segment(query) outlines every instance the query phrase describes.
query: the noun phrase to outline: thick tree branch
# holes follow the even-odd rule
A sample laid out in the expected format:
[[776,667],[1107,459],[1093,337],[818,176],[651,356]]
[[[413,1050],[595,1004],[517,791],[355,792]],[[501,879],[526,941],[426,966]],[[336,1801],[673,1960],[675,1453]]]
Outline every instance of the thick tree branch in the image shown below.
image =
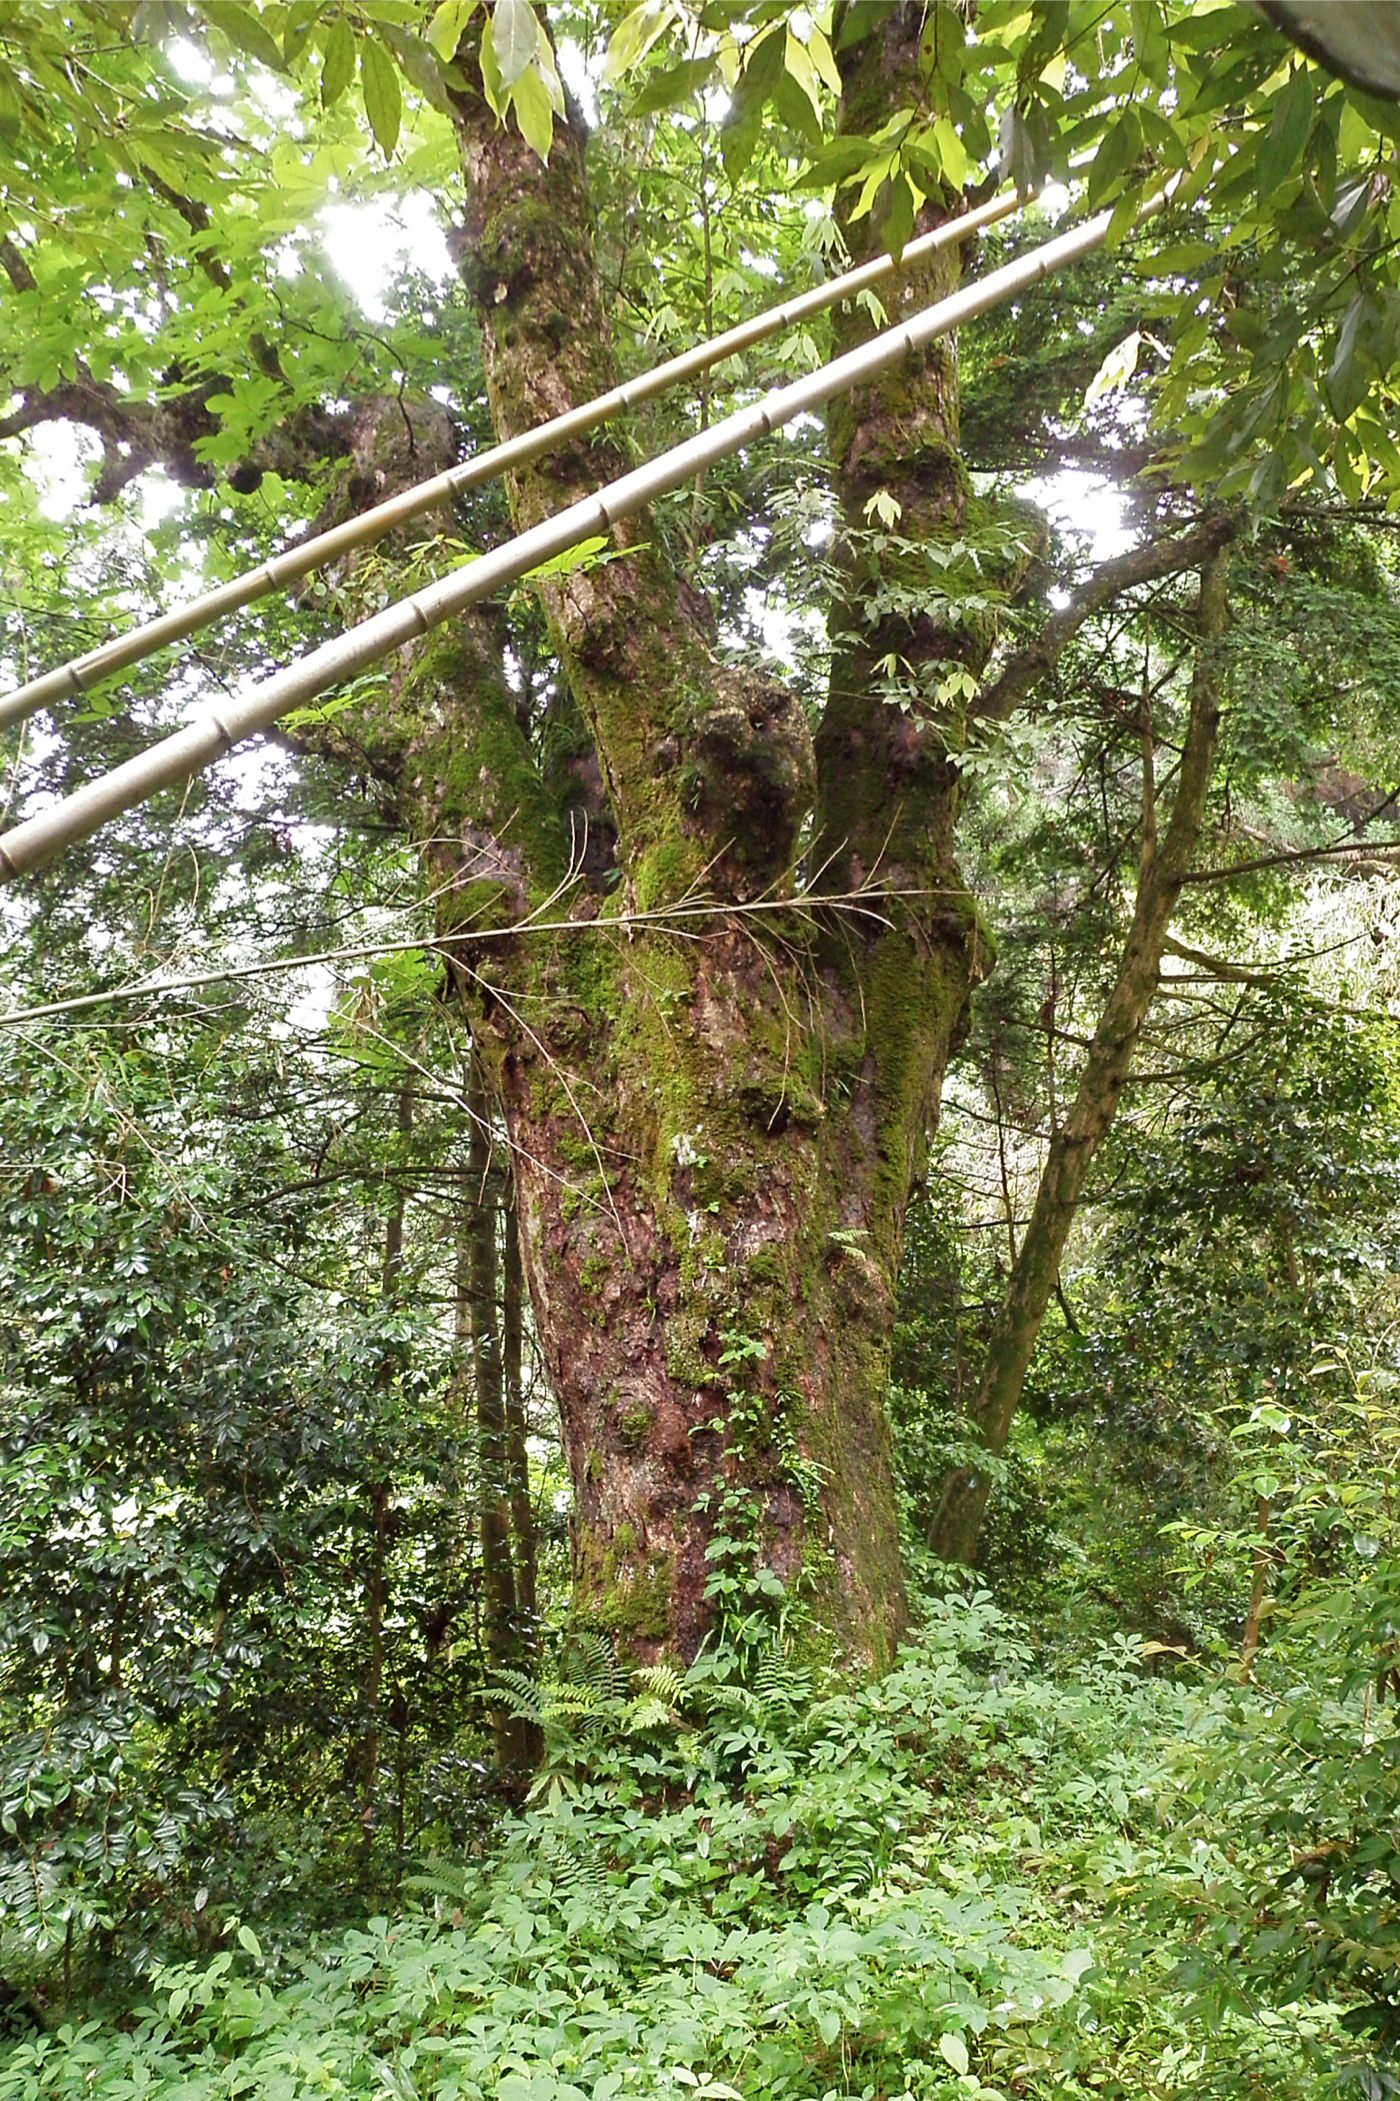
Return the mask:
[[[540,583],[541,598],[579,711],[568,760],[585,776],[595,763],[618,830],[620,863],[639,893],[650,890],[660,866],[674,895],[703,873],[710,890],[743,896],[766,888],[790,866],[812,789],[811,739],[804,712],[776,682],[718,666],[714,656],[715,624],[708,603],[677,572],[644,515],[618,524],[612,538],[626,560],[578,568]],[[583,123],[574,111],[557,129],[545,168],[513,126],[501,124],[478,91],[465,85],[453,97],[468,182],[466,216],[455,245],[480,326],[495,427],[502,440],[609,389],[616,379],[585,164]],[[616,430],[604,428],[510,476],[508,488],[516,528],[526,528],[620,473],[626,459]],[[469,26],[462,68],[466,81],[476,78],[480,14]]]
[[[216,248],[212,216],[205,204],[186,195],[148,169],[146,175],[152,189],[169,204],[196,237],[191,251],[199,268],[212,283],[222,290],[230,291],[234,283],[233,273]],[[266,376],[279,381],[285,377],[275,348],[262,332],[252,331],[247,341],[255,363]]]
[[8,235],[0,236],[0,264],[15,291],[22,293],[31,292],[37,289],[37,283],[22,252]]
[[310,404],[291,415],[251,446],[248,458],[229,468],[217,468],[199,455],[200,442],[218,435],[222,423],[208,408],[209,397],[228,388],[227,378],[212,374],[167,401],[140,400],[96,379],[79,360],[76,377],[51,388],[29,388],[20,393],[18,407],[0,419],[0,440],[19,436],[43,424],[70,421],[94,432],[103,446],[103,463],[89,499],[94,506],[115,501],[131,480],[151,468],[160,467],[182,488],[213,488],[222,480],[243,495],[255,490],[265,472],[274,471],[292,479],[306,478],[311,466],[345,455],[350,442],[350,418]]
[[[103,462],[89,499],[94,505],[112,502],[139,474],[159,465],[180,487],[212,488],[222,479],[240,493],[251,493],[267,470],[300,479],[310,462],[339,457],[347,450],[348,419],[309,404],[283,420],[252,447],[248,460],[218,470],[200,456],[200,443],[218,435],[222,423],[209,407],[210,397],[228,389],[228,376],[208,373],[165,400],[141,399],[96,376],[84,359],[74,358],[71,377],[54,386],[14,389],[15,406],[0,418],[0,440],[17,437],[44,424],[69,421],[92,431],[102,444]],[[0,235],[0,268],[17,295],[35,295],[39,287],[23,251],[9,234]],[[209,217],[202,207],[156,182],[156,186],[194,231],[208,231]],[[271,378],[283,377],[273,347],[255,333],[248,339],[255,363]],[[228,283],[226,265],[201,250],[201,265],[218,285]]]

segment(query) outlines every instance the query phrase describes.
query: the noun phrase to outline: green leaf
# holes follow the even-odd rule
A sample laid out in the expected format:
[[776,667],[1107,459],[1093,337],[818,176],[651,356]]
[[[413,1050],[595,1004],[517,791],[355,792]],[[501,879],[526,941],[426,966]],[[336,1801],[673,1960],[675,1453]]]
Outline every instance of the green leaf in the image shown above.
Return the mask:
[[1117,246],[1135,226],[1143,200],[1143,192],[1137,188],[1131,188],[1119,197],[1113,208],[1105,238],[1105,247],[1111,249]]
[[631,115],[644,115],[675,107],[689,99],[707,84],[713,76],[714,68],[709,60],[701,58],[682,61],[674,66],[654,74],[627,106]]
[[908,178],[902,172],[892,177],[881,227],[883,241],[890,254],[898,260],[912,232],[915,213],[915,197]]
[[199,12],[214,26],[220,30],[235,48],[277,73],[285,71],[283,53],[275,38],[252,11],[233,0],[199,0]]
[[529,0],[496,0],[493,15],[494,45],[503,87],[508,90],[514,86],[534,58],[540,36],[539,26]]
[[549,95],[538,69],[530,68],[517,80],[512,91],[511,101],[521,133],[541,161],[547,163],[552,140],[554,114]]
[[1107,396],[1124,388],[1136,370],[1142,342],[1142,331],[1133,331],[1108,353],[1087,389],[1084,399],[1086,409]]
[[[549,559],[528,572],[523,581],[531,581],[569,573],[593,561],[609,545],[606,534],[588,538],[557,556]],[[633,553],[639,550],[629,549]]]
[[967,181],[970,165],[966,149],[954,126],[945,115],[936,120],[933,131],[942,167],[949,183],[956,189],[961,189]]
[[748,165],[758,141],[763,109],[784,76],[784,38],[771,26],[746,47],[746,62],[734,87],[731,108],[721,128],[721,153],[730,181],[736,180]]
[[805,96],[818,123],[822,117],[821,87],[810,52],[789,27],[784,41],[784,64],[786,72]]
[[426,32],[428,42],[445,64],[454,58],[465,26],[476,6],[478,0],[443,0],[432,16]]
[[603,70],[604,84],[612,85],[638,64],[664,32],[674,13],[673,0],[643,0],[643,4],[633,6],[615,30],[609,42]]
[[446,114],[450,114],[450,104],[447,97],[438,58],[429,45],[404,28],[387,22],[382,25],[382,32],[404,77],[430,104]]
[[1372,176],[1369,172],[1346,185],[1340,190],[1330,215],[1330,223],[1341,238],[1348,239],[1357,230],[1370,204],[1372,192]]
[[480,67],[483,91],[489,107],[498,118],[504,117],[507,101],[507,96],[496,51],[494,18],[488,17],[483,25],[480,48]]
[[1136,159],[1140,148],[1141,133],[1135,112],[1130,109],[1124,112],[1108,131],[1099,147],[1089,172],[1088,199],[1091,206],[1096,206],[1117,184]]
[[1292,170],[1306,143],[1313,123],[1315,88],[1314,78],[1310,72],[1300,69],[1294,73],[1279,96],[1269,128],[1259,148],[1257,159],[1257,185],[1260,196],[1266,200]]
[[1350,302],[1339,330],[1333,356],[1326,376],[1325,387],[1328,403],[1338,421],[1344,424],[1360,405],[1366,394],[1368,381],[1358,357],[1361,330],[1368,313],[1369,300],[1359,292]]
[[316,24],[316,19],[319,12],[318,0],[293,0],[293,4],[289,7],[280,46],[285,66],[291,66],[302,53]]
[[839,96],[842,91],[841,77],[828,38],[814,23],[806,41],[817,73],[833,95]]
[[966,2043],[961,2035],[953,2032],[945,2031],[938,2039],[939,2050],[947,2064],[961,2077],[969,2072],[969,2055]]
[[361,82],[365,111],[374,137],[387,159],[392,156],[400,131],[402,108],[398,75],[394,64],[380,44],[368,39],[360,46]]
[[1015,192],[1022,197],[1041,186],[1051,167],[1051,131],[1041,103],[1033,103],[1023,109],[1013,103],[1001,117],[1001,171],[1009,183],[1015,183]]
[[7,69],[0,67],[0,141],[13,148],[18,143],[21,129],[22,105]]
[[320,91],[323,107],[330,108],[339,100],[352,81],[355,67],[355,40],[347,17],[342,14],[336,16],[326,37],[323,49]]
[[854,137],[841,137],[814,151],[806,166],[795,180],[794,186],[804,188],[824,188],[838,185],[867,166],[871,158],[872,149],[868,140]]
[[820,143],[822,129],[820,120],[799,83],[785,68],[780,74],[770,96],[770,104],[784,126],[809,150]]

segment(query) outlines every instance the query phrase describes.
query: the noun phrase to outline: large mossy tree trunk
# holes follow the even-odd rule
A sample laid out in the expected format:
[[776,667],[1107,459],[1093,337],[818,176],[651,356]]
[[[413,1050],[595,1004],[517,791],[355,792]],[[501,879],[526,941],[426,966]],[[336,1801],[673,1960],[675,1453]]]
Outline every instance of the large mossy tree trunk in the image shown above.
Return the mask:
[[[545,581],[540,592],[569,689],[533,742],[502,692],[490,699],[459,634],[422,648],[412,676],[459,711],[458,735],[417,778],[424,807],[412,813],[449,888],[444,931],[530,910],[575,865],[565,931],[465,950],[457,969],[512,1142],[525,1271],[574,1481],[576,1610],[636,1656],[692,1655],[708,1632],[792,1611],[819,1644],[874,1663],[889,1657],[906,1618],[885,1393],[905,1208],[977,958],[976,920],[951,858],[957,788],[946,723],[889,705],[875,665],[892,648],[914,665],[968,655],[968,641],[915,614],[872,627],[864,603],[879,581],[862,539],[869,494],[890,489],[908,542],[960,531],[970,498],[958,455],[955,357],[942,345],[896,381],[843,407],[831,430],[850,541],[826,718],[814,739],[795,699],[768,677],[721,666],[709,607],[668,565],[645,518],[615,531],[619,560]],[[459,255],[477,306],[497,431],[509,436],[614,381],[578,122],[560,130],[547,169],[469,93],[457,106],[470,195]],[[920,8],[896,6],[849,55],[850,95],[864,129],[868,100],[909,94],[919,67]],[[520,527],[612,477],[624,463],[616,439],[603,434],[530,467],[509,488]],[[883,916],[745,909],[796,890],[801,827],[814,818],[827,892],[879,881]],[[894,299],[920,304],[953,281],[956,256],[908,275]],[[702,895],[717,907],[699,930],[630,919]],[[607,839],[614,867],[599,881],[597,838]],[[596,851],[578,853],[584,817]]]
[[[709,1632],[799,1624],[815,1646],[875,1664],[890,1657],[907,1615],[885,1397],[905,1212],[978,956],[977,920],[953,862],[955,728],[924,698],[892,706],[877,666],[893,650],[913,669],[978,658],[984,645],[919,611],[916,572],[903,615],[865,615],[884,579],[865,506],[883,488],[900,504],[904,550],[963,531],[972,501],[958,454],[955,354],[939,345],[898,378],[840,407],[830,430],[847,537],[828,706],[815,738],[798,702],[770,677],[721,664],[709,605],[670,565],[645,517],[616,528],[613,560],[539,583],[564,682],[539,721],[523,720],[486,618],[467,619],[405,652],[375,708],[349,724],[431,866],[445,946],[513,1152],[521,1257],[573,1479],[576,1611],[635,1657],[692,1656]],[[547,167],[468,90],[456,103],[469,198],[457,252],[477,309],[496,430],[509,436],[614,383],[579,121],[559,127]],[[923,11],[886,7],[845,56],[852,124],[917,91]],[[626,463],[617,438],[602,432],[537,462],[509,484],[513,520],[522,528],[613,477]],[[879,884],[879,915],[798,904],[804,828],[825,894]],[[958,268],[953,254],[909,273],[891,296],[903,308],[947,290]],[[524,919],[547,899],[553,931],[474,940],[471,930]],[[702,922],[665,923],[665,908],[704,898],[714,907]],[[867,325],[854,313],[838,324],[846,343]]]

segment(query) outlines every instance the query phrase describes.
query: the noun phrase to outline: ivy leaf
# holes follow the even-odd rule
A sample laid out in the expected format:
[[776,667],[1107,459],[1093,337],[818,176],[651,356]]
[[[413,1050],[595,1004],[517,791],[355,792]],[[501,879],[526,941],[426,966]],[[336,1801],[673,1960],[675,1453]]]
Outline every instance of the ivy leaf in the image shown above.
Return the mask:
[[347,17],[343,14],[336,16],[326,37],[323,50],[320,92],[323,107],[330,108],[339,100],[352,81],[355,67],[355,40]]
[[539,38],[539,27],[529,0],[496,0],[493,16],[494,44],[503,87],[508,90],[514,86],[534,58]]
[[388,160],[392,155],[400,132],[402,108],[398,75],[390,58],[377,42],[367,41],[361,46],[361,82],[366,115],[375,139]]

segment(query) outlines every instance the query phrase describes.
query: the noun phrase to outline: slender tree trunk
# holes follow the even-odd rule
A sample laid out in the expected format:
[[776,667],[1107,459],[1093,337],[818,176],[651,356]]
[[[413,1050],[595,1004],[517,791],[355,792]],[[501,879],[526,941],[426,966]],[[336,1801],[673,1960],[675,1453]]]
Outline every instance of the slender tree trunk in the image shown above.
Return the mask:
[[[1226,554],[1214,553],[1202,568],[1197,643],[1187,732],[1170,820],[1159,845],[1150,749],[1144,751],[1144,829],[1134,915],[1109,998],[1092,1041],[1073,1106],[1051,1142],[1031,1218],[989,1337],[971,1417],[972,1430],[993,1455],[1005,1447],[1045,1311],[1058,1282],[1060,1263],[1093,1160],[1116,1115],[1144,1023],[1157,988],[1164,942],[1201,829],[1220,717],[1220,642],[1226,619]],[[991,1485],[988,1468],[962,1467],[949,1476],[932,1526],[931,1545],[944,1560],[973,1561]]]
[[[500,1185],[503,1228],[503,1290],[502,1313],[505,1422],[504,1455],[515,1588],[514,1646],[518,1667],[538,1668],[539,1630],[534,1513],[530,1492],[523,1366],[524,1326],[524,1279],[520,1245],[514,1172],[506,1172]],[[517,1725],[518,1759],[523,1767],[534,1769],[543,1754],[543,1736],[537,1724],[522,1719]]]
[[[477,1502],[482,1571],[485,1660],[490,1671],[516,1666],[520,1655],[520,1622],[512,1550],[498,1240],[500,1178],[491,1123],[491,1106],[484,1082],[478,1050],[473,1050],[469,1092],[470,1128],[468,1170],[473,1211],[465,1241],[476,1416]],[[492,1707],[497,1760],[503,1770],[518,1764],[525,1753],[523,1727],[498,1703]]]
[[360,1826],[367,1846],[372,1840],[376,1822],[376,1802],[381,1753],[381,1712],[385,1659],[384,1628],[387,1593],[387,1540],[388,1484],[382,1479],[367,1483],[366,1498],[369,1514],[369,1546],[365,1579],[366,1649],[363,1693],[364,1727],[361,1754],[361,1791]]
[[[388,1593],[389,1485],[382,1470],[365,1484],[369,1519],[369,1543],[364,1584],[366,1625],[365,1677],[363,1691],[364,1726],[361,1755],[361,1828],[367,1847],[372,1840],[376,1821],[376,1802],[381,1753],[381,1718],[385,1662],[385,1621]],[[386,1309],[392,1309],[400,1294],[404,1257],[405,1192],[402,1177],[397,1184],[386,1220],[380,1296]],[[402,1081],[397,1102],[397,1128],[401,1149],[413,1129],[414,1085],[411,1077]],[[393,1355],[386,1353],[380,1366],[379,1386],[386,1394],[394,1378]],[[404,1161],[398,1160],[401,1178]]]
[[503,1284],[503,1348],[506,1424],[506,1464],[520,1641],[523,1652],[533,1654],[536,1648],[538,1612],[534,1515],[530,1492],[523,1368],[524,1320],[524,1282],[513,1172],[506,1177],[503,1193],[504,1241]]
[[1255,1659],[1261,1643],[1264,1618],[1269,1601],[1269,1589],[1276,1556],[1269,1537],[1273,1514],[1273,1497],[1261,1495],[1256,1498],[1256,1543],[1253,1556],[1253,1582],[1241,1642],[1239,1668],[1241,1677],[1247,1680],[1252,1676]]

